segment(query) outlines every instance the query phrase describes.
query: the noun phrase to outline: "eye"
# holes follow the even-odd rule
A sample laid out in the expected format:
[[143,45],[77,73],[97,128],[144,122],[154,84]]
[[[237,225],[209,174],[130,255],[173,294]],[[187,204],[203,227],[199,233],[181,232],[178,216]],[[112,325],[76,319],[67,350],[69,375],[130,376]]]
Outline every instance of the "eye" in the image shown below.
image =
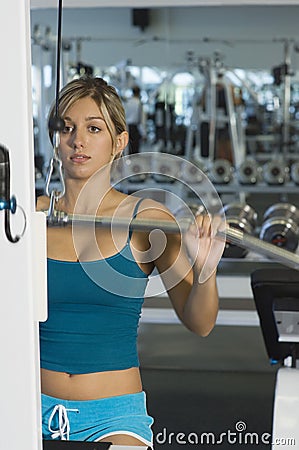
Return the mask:
[[90,125],[88,128],[91,133],[97,133],[101,131],[102,130],[98,127],[94,125]]
[[73,132],[74,128],[75,127],[69,126],[66,125],[63,130],[62,133],[65,134],[69,134]]

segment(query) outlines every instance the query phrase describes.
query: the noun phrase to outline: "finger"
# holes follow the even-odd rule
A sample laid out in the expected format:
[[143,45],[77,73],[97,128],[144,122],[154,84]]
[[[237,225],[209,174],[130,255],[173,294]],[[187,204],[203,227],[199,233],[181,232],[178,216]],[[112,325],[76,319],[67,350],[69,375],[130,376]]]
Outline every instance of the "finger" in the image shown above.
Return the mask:
[[216,236],[217,232],[224,232],[226,226],[225,221],[222,216],[217,215],[213,217],[211,225],[211,235],[213,239]]
[[216,270],[225,248],[225,240],[221,239],[213,239],[216,235],[218,231],[226,230],[225,229],[226,224],[223,216],[213,216],[211,223],[211,244],[204,263],[200,274],[198,280],[199,283],[203,283],[209,279],[210,277]]
[[201,215],[196,217],[196,223],[198,227],[199,231],[199,236],[202,237],[210,236],[211,234],[211,219],[209,215],[205,214],[206,215]]
[[209,252],[206,258],[198,279],[198,282],[201,284],[206,282],[216,270],[225,248],[225,243],[224,241],[216,239],[212,241]]

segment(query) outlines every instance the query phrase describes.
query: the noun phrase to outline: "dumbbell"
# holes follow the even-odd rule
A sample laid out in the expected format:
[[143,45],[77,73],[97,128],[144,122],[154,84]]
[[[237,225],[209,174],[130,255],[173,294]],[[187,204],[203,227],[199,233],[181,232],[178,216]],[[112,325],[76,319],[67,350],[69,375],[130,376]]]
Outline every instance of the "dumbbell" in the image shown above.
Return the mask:
[[280,185],[285,183],[286,182],[289,171],[289,169],[284,162],[278,159],[279,160],[273,160],[266,163],[263,167],[263,177],[266,183],[270,185]]
[[260,176],[260,169],[256,161],[248,158],[241,163],[237,169],[237,176],[238,180],[241,184],[248,185],[256,184],[257,183]]
[[186,160],[181,163],[180,172],[180,178],[184,181],[188,183],[201,183],[203,180],[205,176],[204,174],[207,170],[205,165],[203,161],[199,160],[194,160],[190,162]]
[[151,159],[151,168],[152,178],[157,182],[164,183],[172,183],[180,179],[180,167],[181,163],[180,158],[169,160],[169,155],[165,153],[154,153]]
[[228,160],[222,159],[218,159],[214,161],[209,170],[209,177],[212,182],[216,184],[228,184],[232,180],[233,172],[233,168],[231,164]]
[[291,178],[293,182],[297,185],[299,185],[299,161],[295,162],[291,165]]
[[[251,206],[247,204],[232,203],[224,206],[222,212],[224,212],[226,217],[226,221],[228,226],[239,230],[247,234],[253,235],[257,224],[257,213]],[[243,258],[248,254],[248,250],[228,242],[226,242],[224,251],[223,256],[225,258]]]
[[124,160],[123,169],[123,176],[130,182],[134,182],[136,183],[145,181],[150,171],[150,167],[149,162],[147,156],[146,158],[141,152],[136,159],[127,158]]
[[299,212],[295,205],[287,203],[278,203],[272,205],[265,211],[260,232],[260,239],[271,243],[277,246],[293,252],[297,249],[298,245],[299,229],[298,225],[299,221]]

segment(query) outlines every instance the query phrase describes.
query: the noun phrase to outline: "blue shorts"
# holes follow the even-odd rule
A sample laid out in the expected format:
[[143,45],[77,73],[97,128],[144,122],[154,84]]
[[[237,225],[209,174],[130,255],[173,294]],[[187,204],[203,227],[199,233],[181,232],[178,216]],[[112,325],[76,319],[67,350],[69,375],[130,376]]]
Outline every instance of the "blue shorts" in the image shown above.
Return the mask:
[[56,439],[57,440],[90,441],[94,442],[106,438],[109,442],[109,436],[117,434],[123,434],[132,436],[139,440],[148,446],[153,447],[153,437],[151,427],[154,419],[147,414],[146,403],[146,396],[144,392],[138,393],[130,394],[94,400],[78,401],[65,400],[52,397],[42,394],[42,427],[43,439],[48,440]]

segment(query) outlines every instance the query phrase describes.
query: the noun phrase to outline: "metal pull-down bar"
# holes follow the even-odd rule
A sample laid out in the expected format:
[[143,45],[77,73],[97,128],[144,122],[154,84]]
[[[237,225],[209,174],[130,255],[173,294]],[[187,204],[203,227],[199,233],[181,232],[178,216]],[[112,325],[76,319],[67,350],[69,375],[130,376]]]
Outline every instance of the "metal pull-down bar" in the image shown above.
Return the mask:
[[[150,231],[158,229],[166,233],[185,233],[193,222],[191,218],[183,218],[175,221],[161,220],[153,220],[105,217],[74,214],[67,214],[61,211],[55,211],[55,214],[47,218],[47,222],[48,226],[66,226],[70,225],[74,226],[79,225],[83,225],[96,227],[110,227],[111,229],[122,228],[138,231]],[[215,237],[257,253],[288,267],[299,270],[299,255],[293,253],[285,249],[259,239],[230,226],[226,226],[224,231],[218,231]]]

